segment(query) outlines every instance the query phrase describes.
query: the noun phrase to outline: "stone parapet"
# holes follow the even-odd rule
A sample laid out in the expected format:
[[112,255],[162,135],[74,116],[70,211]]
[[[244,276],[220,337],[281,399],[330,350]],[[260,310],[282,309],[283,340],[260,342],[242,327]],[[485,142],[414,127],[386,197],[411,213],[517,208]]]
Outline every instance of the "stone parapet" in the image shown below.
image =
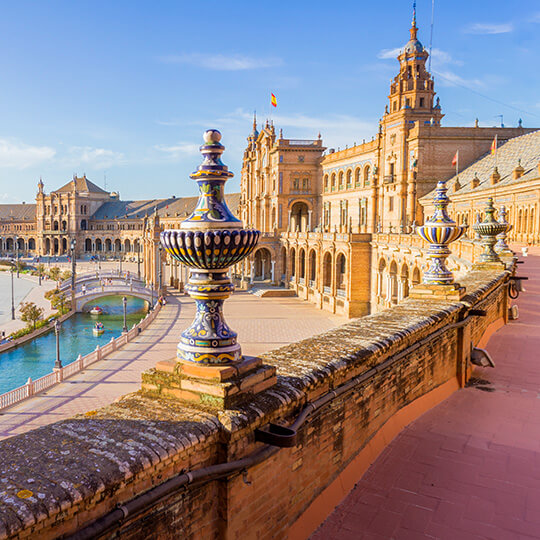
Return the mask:
[[[447,301],[409,299],[388,310],[353,321],[327,333],[266,353],[261,360],[276,369],[278,383],[232,410],[192,409],[178,401],[134,393],[99,411],[56,423],[0,442],[0,538],[53,538],[74,533],[94,523],[86,538],[107,538],[114,532],[121,538],[284,538],[302,522],[302,535],[306,538],[332,508],[320,508],[341,473],[356,463],[355,473],[346,482],[351,488],[365,469],[399,429],[462,384],[470,374],[470,351],[494,325],[506,320],[508,271],[472,271],[460,281],[467,291],[461,300]],[[256,430],[272,424],[291,426],[300,413],[294,447],[268,451],[257,461],[241,461],[239,466],[219,475],[203,474],[207,467],[242,459],[268,448],[257,439]],[[143,502],[156,494],[155,487],[161,486],[163,497],[150,507]],[[166,480],[185,478],[180,488],[164,488]],[[102,529],[103,516],[118,514],[124,518],[107,520],[108,528]],[[485,317],[467,315],[471,307],[487,312]],[[306,524],[301,517],[314,514],[318,517]]]

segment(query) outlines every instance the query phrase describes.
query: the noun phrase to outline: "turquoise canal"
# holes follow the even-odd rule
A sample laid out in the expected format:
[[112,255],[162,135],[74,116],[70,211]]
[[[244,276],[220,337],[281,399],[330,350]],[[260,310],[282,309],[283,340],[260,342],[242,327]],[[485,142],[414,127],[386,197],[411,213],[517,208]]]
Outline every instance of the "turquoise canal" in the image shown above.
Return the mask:
[[[96,303],[106,312],[99,316],[93,316],[87,313],[78,313],[63,323],[60,332],[60,357],[64,366],[76,360],[79,354],[85,355],[93,351],[97,345],[103,346],[113,338],[117,337],[122,333],[123,323],[122,296],[112,296],[99,299]],[[54,330],[24,345],[0,354],[0,394],[25,384],[30,376],[34,380],[51,372],[54,366],[56,354],[56,343]],[[128,329],[143,318],[147,311],[147,301],[127,296],[127,323]],[[92,328],[98,320],[105,325],[105,333],[100,336],[93,336]]]

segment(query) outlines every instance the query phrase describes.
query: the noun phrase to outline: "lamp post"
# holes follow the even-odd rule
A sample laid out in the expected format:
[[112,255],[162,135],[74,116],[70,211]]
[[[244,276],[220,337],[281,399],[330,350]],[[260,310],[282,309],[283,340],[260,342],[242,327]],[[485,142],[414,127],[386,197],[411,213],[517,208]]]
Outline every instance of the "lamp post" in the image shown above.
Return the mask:
[[128,331],[127,326],[126,315],[127,317],[127,297],[125,296],[124,295],[122,300],[123,304],[123,330],[122,330],[124,333]]
[[70,247],[71,249],[71,261],[72,265],[71,282],[71,309],[75,311],[75,286],[76,288],[75,282],[76,270],[75,253],[76,239],[72,239]]
[[162,290],[161,292],[162,286],[162,246],[160,242],[158,245],[158,263],[159,267],[158,280],[158,297],[162,295]]
[[19,278],[19,249],[18,238],[16,238],[16,262],[17,278]]
[[141,276],[140,269],[140,242],[138,242],[137,245],[137,272],[138,278],[139,280]]
[[60,357],[59,336],[59,332],[60,324],[58,320],[55,320],[54,326],[56,341],[56,358],[54,366],[55,369],[62,369],[62,363]]
[[12,320],[15,320],[15,314],[14,295],[14,283],[13,279],[14,269],[12,265],[11,270],[11,306]]
[[41,268],[40,261],[40,256],[39,254],[37,259],[38,269],[38,285],[41,286],[42,284]]

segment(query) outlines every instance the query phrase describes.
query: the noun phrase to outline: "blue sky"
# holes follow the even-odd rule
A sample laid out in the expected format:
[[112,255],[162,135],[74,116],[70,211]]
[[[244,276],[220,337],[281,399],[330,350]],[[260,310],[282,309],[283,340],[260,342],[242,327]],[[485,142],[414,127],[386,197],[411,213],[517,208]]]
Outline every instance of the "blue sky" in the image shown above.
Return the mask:
[[[238,190],[241,159],[254,108],[260,120],[269,114],[270,91],[277,95],[278,107],[272,111],[273,121],[290,138],[315,138],[320,130],[326,146],[337,147],[372,138],[386,103],[390,79],[398,72],[397,51],[407,41],[413,2],[402,0],[379,2],[344,1],[333,4],[326,1],[263,2],[107,1],[21,0],[3,3],[0,27],[0,202],[34,201],[37,180],[42,175],[47,192],[63,185],[74,173],[85,174],[98,185],[119,191],[124,199],[195,195],[197,187],[187,176],[200,162],[198,150],[204,128],[220,128],[227,150],[223,158],[236,175],[228,184],[227,191]],[[443,125],[472,125],[477,116],[481,125],[496,125],[503,113],[505,125],[515,125],[521,116],[525,126],[540,126],[540,1],[522,0],[516,5],[503,0],[435,0],[432,70],[445,117]],[[417,0],[419,39],[428,48],[432,0]]]

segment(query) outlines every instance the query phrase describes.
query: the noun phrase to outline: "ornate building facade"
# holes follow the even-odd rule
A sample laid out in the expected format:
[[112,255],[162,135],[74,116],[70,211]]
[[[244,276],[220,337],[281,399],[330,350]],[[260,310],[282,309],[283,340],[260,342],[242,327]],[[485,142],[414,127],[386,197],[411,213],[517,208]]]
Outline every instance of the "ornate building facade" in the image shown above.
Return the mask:
[[376,135],[369,141],[340,150],[325,149],[320,137],[316,140],[292,141],[275,135],[275,127],[267,123],[259,133],[255,122],[245,151],[242,172],[241,215],[246,224],[261,229],[264,238],[258,249],[244,265],[240,273],[251,281],[266,280],[291,286],[300,297],[313,302],[322,308],[351,317],[360,316],[389,305],[406,296],[410,287],[421,280],[422,265],[417,252],[404,261],[378,257],[377,239],[381,233],[407,234],[424,219],[422,200],[435,186],[437,181],[450,179],[456,172],[451,158],[459,151],[460,163],[465,169],[489,152],[494,136],[502,144],[533,131],[520,126],[513,128],[452,127],[442,126],[443,110],[435,91],[434,80],[425,65],[429,55],[418,39],[418,30],[414,14],[409,39],[398,55],[399,70],[391,83],[387,103]]

